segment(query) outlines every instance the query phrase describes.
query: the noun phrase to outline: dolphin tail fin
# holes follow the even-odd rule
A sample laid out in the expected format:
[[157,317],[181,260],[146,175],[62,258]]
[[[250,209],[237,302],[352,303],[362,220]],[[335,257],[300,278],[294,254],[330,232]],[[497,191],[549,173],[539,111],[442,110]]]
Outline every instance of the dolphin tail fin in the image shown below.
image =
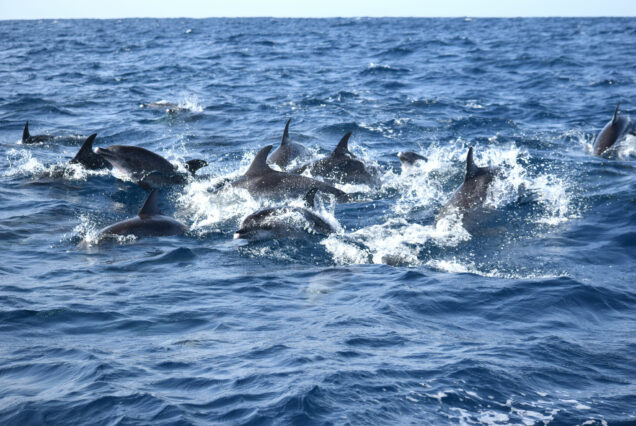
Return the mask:
[[93,142],[97,134],[92,134],[87,138],[74,158],[70,160],[70,163],[75,164],[84,164],[89,157],[93,154]]
[[195,174],[197,170],[208,165],[206,161],[198,159],[192,159],[194,160],[189,160],[185,162],[185,169],[193,175]]
[[253,160],[245,175],[257,175],[272,169],[267,165],[267,157],[273,146],[269,145],[262,148],[257,154]]
[[318,189],[319,188],[313,187],[307,193],[304,198],[304,200],[306,207],[310,208],[314,208],[315,206],[315,197],[317,193]]
[[284,131],[281,141],[281,146],[288,144],[290,140],[288,130],[289,132],[289,127],[291,119],[291,118],[287,120]]
[[618,118],[618,114],[620,103],[621,102],[619,102],[616,107],[612,118],[612,124],[614,124],[615,123],[617,118]]
[[145,200],[144,204],[141,208],[138,213],[139,216],[143,216],[160,215],[161,213],[158,206],[158,201],[157,190],[153,189]]
[[23,130],[22,139],[23,142],[27,140],[30,136],[29,129],[29,123],[27,120],[26,122]]
[[351,137],[352,133],[353,132],[349,132],[343,136],[336,147],[333,152],[334,155],[341,155],[350,154],[348,147],[349,138]]
[[470,147],[467,155],[466,164],[466,171],[465,180],[466,180],[473,177],[478,173],[479,169],[479,167],[474,163],[473,154],[473,147]]

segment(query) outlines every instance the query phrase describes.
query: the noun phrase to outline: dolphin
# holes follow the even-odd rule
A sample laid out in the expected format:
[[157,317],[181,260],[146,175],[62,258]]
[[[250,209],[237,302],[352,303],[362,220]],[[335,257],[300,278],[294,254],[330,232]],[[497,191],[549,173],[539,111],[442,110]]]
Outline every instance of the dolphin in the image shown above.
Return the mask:
[[405,169],[414,165],[418,161],[427,161],[427,158],[414,152],[407,151],[405,152],[398,152],[397,156],[401,163],[402,169]]
[[281,169],[285,169],[292,161],[298,158],[307,157],[309,153],[307,149],[303,145],[291,141],[289,137],[289,127],[291,119],[288,119],[284,131],[280,145],[268,158],[268,163],[278,165]]
[[113,236],[124,236],[133,235],[137,237],[181,235],[187,231],[187,227],[173,218],[162,215],[158,207],[157,190],[153,189],[148,196],[137,216],[114,224],[107,227],[100,231],[99,236],[101,240]]
[[326,236],[336,231],[333,227],[321,217],[309,210],[314,208],[314,201],[317,189],[313,187],[305,196],[305,208],[285,206],[262,209],[249,215],[243,220],[240,228],[234,235],[234,239],[263,240],[278,238],[308,238],[315,235]]
[[346,184],[375,184],[378,180],[367,169],[362,161],[358,160],[348,149],[348,142],[352,132],[349,132],[341,138],[337,146],[331,154],[326,157],[311,163],[293,169],[291,173],[301,174],[306,171],[310,172],[312,176],[318,176],[322,177],[331,183]]
[[489,188],[497,174],[497,170],[489,167],[479,167],[474,163],[473,156],[473,148],[471,147],[468,152],[466,162],[466,174],[463,182],[450,199],[437,215],[436,221],[445,216],[451,211],[455,210],[464,215],[464,219],[467,214],[484,206]]
[[[163,157],[142,147],[119,145],[113,145],[105,148],[97,148],[96,153],[101,156],[116,169],[130,178],[143,188],[153,188],[168,185],[185,183],[188,179],[188,174],[182,173],[171,163]],[[203,160],[190,160],[186,162],[186,169],[193,176],[198,169],[208,164]]]
[[55,137],[51,135],[31,135],[29,131],[29,123],[30,122],[26,121],[23,131],[21,143],[26,144],[30,144],[46,142],[52,141]]
[[177,104],[171,102],[165,101],[161,101],[157,102],[153,102],[140,104],[140,108],[160,109],[165,110],[166,113],[171,114],[187,110],[187,108],[182,107]]
[[324,193],[328,193],[334,195],[339,202],[349,201],[346,193],[326,183],[311,178],[290,173],[277,171],[268,166],[266,160],[269,153],[273,147],[269,145],[263,148],[259,151],[244,175],[230,184],[234,187],[243,188],[248,190],[252,196],[280,199],[281,198],[293,198],[300,197],[306,194],[310,189],[315,188]]
[[636,135],[633,124],[630,118],[626,116],[618,116],[619,104],[617,104],[615,111],[611,120],[604,127],[596,137],[593,147],[593,151],[595,155],[600,156],[609,148],[614,145],[617,141],[621,140],[628,134]]
[[81,164],[86,169],[91,170],[110,169],[111,165],[103,158],[93,152],[93,144],[96,134],[92,134],[87,138],[74,158],[69,161],[70,164]]

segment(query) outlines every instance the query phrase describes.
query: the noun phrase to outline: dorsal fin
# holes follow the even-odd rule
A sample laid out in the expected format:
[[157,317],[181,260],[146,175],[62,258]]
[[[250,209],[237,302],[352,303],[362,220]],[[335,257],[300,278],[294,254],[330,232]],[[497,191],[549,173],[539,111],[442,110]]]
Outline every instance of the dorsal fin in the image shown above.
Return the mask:
[[473,154],[473,147],[470,147],[467,155],[466,164],[466,171],[465,180],[467,180],[475,176],[476,176],[479,171],[479,167],[474,163]]
[[615,123],[618,116],[618,112],[620,104],[621,103],[617,103],[617,105],[615,109],[615,111],[612,118],[612,124],[614,124]]
[[247,171],[244,175],[257,175],[267,171],[269,171],[272,169],[266,163],[268,155],[272,148],[272,145],[269,145],[262,148],[256,155]]
[[69,163],[75,163],[84,164],[83,161],[89,158],[93,153],[93,142],[97,134],[92,134],[87,138],[74,158]]
[[314,187],[312,187],[307,193],[304,198],[305,206],[308,208],[314,208],[315,204],[315,197],[318,190],[318,188]]
[[145,216],[160,215],[161,213],[159,209],[158,204],[157,190],[153,189],[145,200],[144,204],[137,214],[141,217]]
[[288,119],[288,120],[286,123],[283,135],[281,141],[281,146],[287,145],[290,141],[288,132],[291,119]]
[[343,136],[334,150],[332,154],[337,156],[339,155],[343,155],[350,154],[348,147],[348,145],[349,139],[353,132],[349,132]]
[[30,122],[26,121],[23,131],[22,140],[23,142],[27,140],[30,136],[29,129],[29,123]]

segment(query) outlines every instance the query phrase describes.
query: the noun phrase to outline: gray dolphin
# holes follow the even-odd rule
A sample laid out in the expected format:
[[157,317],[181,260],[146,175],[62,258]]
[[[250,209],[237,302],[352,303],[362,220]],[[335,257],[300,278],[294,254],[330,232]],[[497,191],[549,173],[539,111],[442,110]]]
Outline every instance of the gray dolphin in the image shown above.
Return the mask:
[[324,193],[328,193],[334,195],[338,201],[344,202],[348,201],[348,197],[346,193],[330,185],[311,178],[290,173],[277,171],[268,166],[266,161],[269,153],[273,147],[269,145],[263,148],[259,151],[244,175],[231,183],[231,186],[247,189],[252,196],[278,199],[285,198],[296,198],[305,195],[310,189],[315,188]]
[[471,147],[468,152],[466,163],[466,172],[464,180],[460,187],[456,190],[452,197],[440,211],[436,217],[436,221],[447,214],[452,210],[456,210],[463,215],[477,209],[483,207],[490,185],[497,174],[497,170],[487,167],[479,167],[474,163],[473,156],[473,148]]
[[356,158],[348,149],[348,142],[352,132],[350,132],[342,137],[337,146],[331,154],[326,157],[311,163],[293,169],[291,173],[301,174],[308,170],[312,176],[319,176],[325,179],[331,183],[346,184],[363,184],[372,185],[377,183],[377,179],[368,171],[363,162]]
[[291,141],[289,137],[289,127],[291,119],[289,119],[286,124],[280,145],[278,147],[268,158],[268,163],[278,165],[281,169],[285,169],[295,159],[308,156],[308,152],[307,148],[300,144]]
[[21,142],[24,144],[30,144],[46,142],[52,141],[55,137],[51,135],[31,135],[29,131],[29,123],[30,122],[26,121],[23,131]]
[[187,227],[173,218],[162,215],[158,207],[157,190],[152,190],[148,196],[143,206],[139,211],[137,216],[114,224],[107,227],[100,231],[99,235],[101,240],[111,236],[124,236],[133,235],[137,237],[181,235],[187,231]]
[[240,228],[234,235],[234,239],[263,240],[278,238],[307,238],[318,235],[325,236],[335,232],[334,228],[322,218],[308,209],[314,207],[314,200],[317,190],[313,188],[305,195],[305,202],[306,208],[284,206],[280,207],[265,208],[249,215],[243,220]]
[[[151,151],[140,147],[120,145],[113,145],[105,148],[98,148],[96,152],[112,165],[115,169],[126,175],[143,188],[154,188],[174,184],[180,184],[185,183],[188,179],[188,174],[182,173],[171,163],[163,157]],[[200,160],[190,160],[186,162],[186,168],[192,176],[198,169],[207,165],[206,161]]]
[[74,158],[69,161],[70,164],[81,164],[85,168],[91,170],[110,169],[111,167],[107,161],[99,155],[93,152],[93,144],[96,134],[92,134],[87,138]]
[[414,152],[407,151],[405,152],[398,152],[397,156],[401,163],[403,169],[407,168],[413,165],[418,161],[427,161],[427,158]]
[[604,127],[596,137],[593,147],[594,154],[600,156],[609,148],[629,134],[635,135],[634,126],[630,118],[626,116],[618,116],[619,104],[618,104],[611,120]]

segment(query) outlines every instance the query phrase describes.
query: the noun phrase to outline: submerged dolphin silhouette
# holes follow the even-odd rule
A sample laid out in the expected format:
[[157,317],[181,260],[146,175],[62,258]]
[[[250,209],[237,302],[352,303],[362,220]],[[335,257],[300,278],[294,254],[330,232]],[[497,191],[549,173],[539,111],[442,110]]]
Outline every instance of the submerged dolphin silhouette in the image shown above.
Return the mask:
[[334,195],[338,201],[347,201],[348,197],[346,193],[330,185],[311,178],[290,173],[277,171],[268,166],[266,160],[268,155],[272,148],[272,145],[267,145],[259,151],[244,175],[231,183],[231,186],[247,189],[252,196],[280,199],[281,198],[296,198],[305,195],[310,189],[315,188],[322,192]]
[[602,155],[609,148],[629,134],[635,135],[634,126],[630,118],[626,116],[618,116],[619,105],[618,103],[612,118],[604,127],[596,137],[593,147],[594,154],[598,156]]
[[489,188],[497,173],[497,170],[487,167],[479,167],[474,163],[473,156],[473,148],[471,147],[468,152],[466,162],[466,174],[463,182],[450,199],[436,216],[436,221],[450,212],[455,210],[464,215],[464,220],[466,214],[483,206],[487,196]]
[[[117,145],[113,145],[105,148],[98,148],[96,152],[112,165],[115,169],[126,175],[142,187],[147,188],[154,188],[174,184],[180,184],[185,183],[188,179],[188,174],[182,173],[171,163],[163,157],[153,152],[143,148],[134,146]],[[186,162],[186,168],[192,176],[198,169],[208,164],[203,160],[190,160]]]
[[289,137],[289,127],[291,119],[288,118],[280,144],[271,154],[268,159],[268,163],[277,165],[282,169],[286,168],[295,159],[308,156],[308,150],[303,145],[291,141]]
[[29,131],[29,123],[30,122],[26,121],[23,131],[21,142],[24,144],[29,144],[45,142],[52,141],[55,137],[51,135],[31,135]]
[[363,162],[356,158],[348,149],[348,142],[351,135],[351,131],[343,136],[334,150],[330,155],[314,162],[299,167],[292,170],[292,173],[301,174],[306,171],[310,172],[312,176],[319,176],[332,183],[345,184],[365,184],[369,185],[377,183],[377,179],[368,171]]
[[329,223],[308,209],[314,208],[314,200],[317,190],[313,188],[305,195],[305,208],[287,206],[266,208],[251,214],[243,220],[240,228],[234,235],[234,239],[263,240],[278,238],[307,238],[318,235],[325,236],[336,231]]
[[152,190],[144,203],[137,216],[114,224],[107,227],[99,232],[100,239],[118,235],[122,236],[133,235],[137,237],[160,236],[180,235],[187,231],[187,227],[171,217],[162,215],[158,207],[157,190]]

